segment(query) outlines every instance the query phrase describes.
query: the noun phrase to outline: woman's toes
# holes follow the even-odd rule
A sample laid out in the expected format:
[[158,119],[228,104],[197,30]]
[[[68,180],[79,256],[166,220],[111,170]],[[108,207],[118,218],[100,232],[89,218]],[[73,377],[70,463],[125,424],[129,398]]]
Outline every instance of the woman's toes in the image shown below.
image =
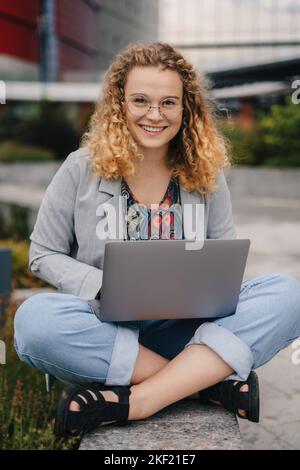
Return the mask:
[[70,404],[69,410],[71,411],[78,412],[80,411],[80,408],[77,402],[73,401]]
[[[249,391],[249,387],[246,383],[245,385],[243,385],[240,389],[241,392],[247,392]],[[239,414],[244,417],[247,417],[247,414],[245,410],[239,409]]]
[[[70,411],[80,412],[80,408],[79,404],[75,401],[71,401],[69,408]],[[75,435],[77,431],[76,429],[72,429],[70,433]],[[80,397],[87,403],[86,399],[81,395],[77,395]]]
[[[80,411],[80,407],[78,403],[76,401],[72,401],[70,404],[69,410],[72,411],[78,412]],[[87,402],[87,400],[81,395],[77,395],[80,397],[85,401],[86,404]]]

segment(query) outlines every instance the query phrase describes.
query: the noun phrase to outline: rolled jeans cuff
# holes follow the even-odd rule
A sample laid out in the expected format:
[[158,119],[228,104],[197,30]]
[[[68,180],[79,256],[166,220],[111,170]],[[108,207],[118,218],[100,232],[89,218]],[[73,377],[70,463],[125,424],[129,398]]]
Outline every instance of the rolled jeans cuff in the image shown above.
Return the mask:
[[192,338],[185,346],[185,348],[193,344],[203,344],[208,346],[222,358],[235,372],[235,373],[227,377],[226,380],[231,380],[246,381],[251,371],[254,360],[252,352],[247,344],[229,330],[215,323],[207,322],[197,328]]
[[118,324],[117,334],[115,340],[109,367],[106,378],[105,385],[130,385],[133,372],[139,349],[139,328],[127,328]]

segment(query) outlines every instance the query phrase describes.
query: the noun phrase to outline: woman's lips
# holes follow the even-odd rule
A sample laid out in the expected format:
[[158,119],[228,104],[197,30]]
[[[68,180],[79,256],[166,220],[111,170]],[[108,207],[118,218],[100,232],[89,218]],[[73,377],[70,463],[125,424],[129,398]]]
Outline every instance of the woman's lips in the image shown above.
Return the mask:
[[152,131],[145,129],[145,127],[150,128],[153,126],[147,126],[139,125],[145,133],[146,135],[153,136],[161,135],[162,133],[166,128],[166,126],[161,126],[161,130],[159,131]]

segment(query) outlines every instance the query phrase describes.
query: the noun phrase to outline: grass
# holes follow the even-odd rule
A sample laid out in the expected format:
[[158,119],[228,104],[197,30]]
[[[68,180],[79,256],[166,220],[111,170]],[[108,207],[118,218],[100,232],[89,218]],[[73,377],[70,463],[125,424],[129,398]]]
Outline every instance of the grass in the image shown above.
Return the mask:
[[14,349],[13,342],[13,319],[20,302],[15,302],[9,306],[5,328],[0,338],[5,340],[7,355],[5,365],[0,365],[0,450],[70,450],[77,449],[79,444],[79,438],[61,439],[56,438],[53,433],[53,418],[59,397],[63,388],[63,384],[59,382],[55,383],[50,394],[46,392],[43,374],[20,361]]

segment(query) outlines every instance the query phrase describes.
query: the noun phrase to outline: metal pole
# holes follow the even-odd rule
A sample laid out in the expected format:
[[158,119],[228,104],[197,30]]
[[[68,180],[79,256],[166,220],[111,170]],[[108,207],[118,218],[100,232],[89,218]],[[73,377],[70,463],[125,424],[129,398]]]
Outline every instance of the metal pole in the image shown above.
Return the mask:
[[41,6],[39,22],[39,34],[40,56],[40,79],[43,83],[57,81],[58,77],[58,54],[56,34],[56,0],[41,0]]

